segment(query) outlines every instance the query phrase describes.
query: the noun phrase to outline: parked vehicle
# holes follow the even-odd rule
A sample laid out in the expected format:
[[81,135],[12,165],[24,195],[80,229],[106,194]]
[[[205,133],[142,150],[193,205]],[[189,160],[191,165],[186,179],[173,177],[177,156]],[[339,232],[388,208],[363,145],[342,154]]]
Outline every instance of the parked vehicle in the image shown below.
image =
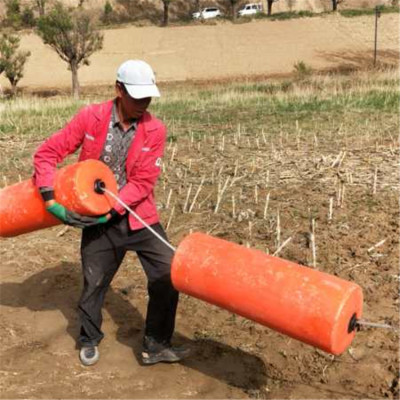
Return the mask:
[[251,3],[244,5],[243,8],[238,11],[238,15],[241,16],[247,16],[256,14],[263,11],[261,3]]
[[196,12],[192,14],[192,18],[195,19],[208,19],[220,17],[222,15],[220,11],[217,7],[208,7],[203,9],[199,12]]

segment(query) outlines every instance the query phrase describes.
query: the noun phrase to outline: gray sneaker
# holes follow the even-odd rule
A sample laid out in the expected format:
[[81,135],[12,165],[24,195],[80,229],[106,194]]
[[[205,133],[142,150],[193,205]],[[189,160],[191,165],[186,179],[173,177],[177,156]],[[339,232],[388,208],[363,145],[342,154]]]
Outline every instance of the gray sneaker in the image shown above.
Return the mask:
[[80,351],[79,356],[81,363],[85,366],[89,366],[93,365],[98,362],[99,358],[99,353],[98,346],[83,346]]
[[153,338],[145,337],[144,340],[143,350],[141,355],[142,357],[142,363],[145,365],[150,365],[155,364],[160,362],[171,363],[178,362],[184,359],[189,356],[191,352],[190,349],[183,346],[176,347],[171,345],[170,343],[160,343],[156,342]]

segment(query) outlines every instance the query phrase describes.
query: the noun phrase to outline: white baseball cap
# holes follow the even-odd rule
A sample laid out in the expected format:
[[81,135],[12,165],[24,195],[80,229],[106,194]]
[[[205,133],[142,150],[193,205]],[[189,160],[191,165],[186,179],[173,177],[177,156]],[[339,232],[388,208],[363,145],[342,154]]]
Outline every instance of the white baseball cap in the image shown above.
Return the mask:
[[140,99],[148,97],[160,97],[160,93],[156,85],[155,76],[153,71],[149,64],[141,60],[129,60],[121,64],[117,72],[117,81],[123,83],[130,96],[136,99]]

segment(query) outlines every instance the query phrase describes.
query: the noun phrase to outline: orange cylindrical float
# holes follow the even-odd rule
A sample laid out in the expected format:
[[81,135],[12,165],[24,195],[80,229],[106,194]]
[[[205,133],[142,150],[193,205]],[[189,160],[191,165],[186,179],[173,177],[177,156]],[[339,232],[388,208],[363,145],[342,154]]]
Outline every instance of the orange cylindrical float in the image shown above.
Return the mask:
[[180,291],[231,311],[282,333],[336,355],[342,353],[351,343],[355,335],[354,322],[362,316],[362,289],[357,285],[334,276],[276,257],[229,242],[200,233],[193,233],[184,238],[178,247],[173,259],[171,276],[174,287]]
[[[70,210],[82,215],[93,216],[107,213],[116,201],[106,194],[100,194],[95,191],[95,181],[102,181],[107,189],[116,194],[117,186],[113,173],[105,164],[97,160],[86,160],[62,168],[56,172],[54,186],[55,200]],[[59,224],[62,222],[46,211],[44,203],[40,194],[32,179],[30,179],[7,187],[0,190],[0,237],[10,237]]]

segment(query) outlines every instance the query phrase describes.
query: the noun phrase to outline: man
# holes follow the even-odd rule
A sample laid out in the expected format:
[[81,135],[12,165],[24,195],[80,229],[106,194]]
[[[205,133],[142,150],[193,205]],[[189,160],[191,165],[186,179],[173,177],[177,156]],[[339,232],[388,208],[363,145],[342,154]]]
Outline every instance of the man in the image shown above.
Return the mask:
[[81,362],[86,366],[95,364],[99,358],[98,346],[104,335],[101,330],[102,318],[101,310],[107,290],[127,251],[136,251],[147,276],[149,297],[143,342],[142,363],[147,364],[179,361],[188,355],[188,349],[172,347],[171,343],[179,294],[172,286],[170,274],[172,251],[131,215],[118,203],[107,215],[95,218],[76,214],[55,201],[53,183],[56,167],[66,156],[81,148],[79,160],[100,159],[113,171],[118,184],[120,199],[131,208],[160,235],[167,238],[159,221],[154,196],[154,187],[158,178],[166,139],[166,127],[146,111],[153,97],[160,96],[151,67],[142,60],[128,60],[119,67],[115,86],[116,98],[110,101],[85,107],[62,129],[54,134],[39,147],[34,156],[35,182],[41,193],[48,211],[67,224],[82,228],[81,253],[84,285],[79,304],[81,323],[79,341],[81,348],[79,353]]

